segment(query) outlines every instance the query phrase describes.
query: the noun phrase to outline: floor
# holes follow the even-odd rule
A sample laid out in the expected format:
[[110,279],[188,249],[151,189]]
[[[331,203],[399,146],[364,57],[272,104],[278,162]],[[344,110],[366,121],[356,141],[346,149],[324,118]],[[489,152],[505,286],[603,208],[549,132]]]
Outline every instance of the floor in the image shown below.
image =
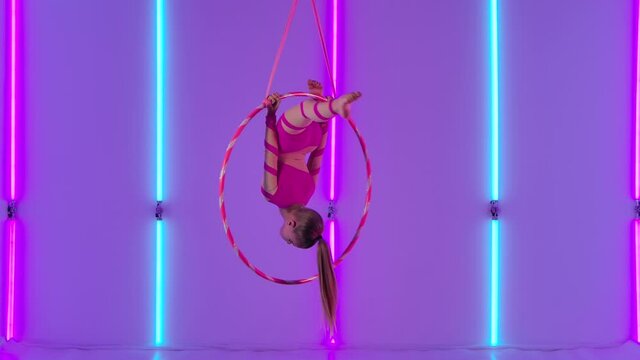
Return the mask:
[[363,349],[347,348],[331,351],[325,349],[287,350],[263,349],[258,350],[209,348],[182,350],[178,349],[161,350],[149,349],[99,348],[73,348],[10,343],[0,345],[0,360],[158,360],[198,360],[202,359],[243,360],[303,359],[308,360],[384,360],[388,359],[399,360],[553,360],[640,360],[640,345],[630,342],[621,345],[603,348],[582,348],[558,350],[538,350],[507,348],[503,349],[392,349]]

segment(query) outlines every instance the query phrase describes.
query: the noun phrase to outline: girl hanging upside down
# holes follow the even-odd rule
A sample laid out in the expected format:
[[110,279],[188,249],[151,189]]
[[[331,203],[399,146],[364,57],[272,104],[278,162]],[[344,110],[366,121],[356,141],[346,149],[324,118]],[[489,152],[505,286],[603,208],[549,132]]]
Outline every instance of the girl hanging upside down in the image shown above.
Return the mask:
[[[319,213],[306,206],[314,192],[321,164],[327,137],[327,123],[335,114],[345,118],[349,116],[350,104],[361,96],[361,92],[353,92],[325,102],[306,100],[286,111],[276,123],[276,114],[280,101],[280,94],[274,93],[267,98],[267,108],[265,142],[265,157],[262,193],[267,200],[277,206],[284,221],[279,233],[285,242],[296,247],[306,249],[318,244],[317,258],[320,288],[324,313],[329,326],[330,335],[333,339],[336,318],[337,292],[333,263],[328,245],[322,237],[324,226],[323,220]],[[322,86],[318,81],[308,80],[309,93],[322,96]]]

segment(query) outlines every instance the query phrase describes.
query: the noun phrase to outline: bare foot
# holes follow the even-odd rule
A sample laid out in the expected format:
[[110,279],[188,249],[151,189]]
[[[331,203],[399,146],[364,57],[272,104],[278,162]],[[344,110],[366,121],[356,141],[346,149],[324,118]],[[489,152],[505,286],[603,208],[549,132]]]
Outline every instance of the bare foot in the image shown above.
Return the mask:
[[336,99],[333,104],[333,108],[337,111],[339,115],[345,118],[349,117],[350,113],[350,104],[358,99],[362,96],[361,92],[357,91],[345,94]]
[[322,96],[323,87],[321,83],[315,80],[308,79],[308,87],[309,93],[320,96]]

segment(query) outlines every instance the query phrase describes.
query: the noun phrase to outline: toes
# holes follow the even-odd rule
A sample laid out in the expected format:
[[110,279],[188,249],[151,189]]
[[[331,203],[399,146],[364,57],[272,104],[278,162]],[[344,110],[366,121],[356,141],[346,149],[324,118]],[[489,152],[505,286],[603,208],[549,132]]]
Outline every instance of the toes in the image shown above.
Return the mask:
[[321,83],[315,80],[308,79],[308,86],[311,88],[322,88],[322,87]]
[[350,93],[348,97],[347,96],[347,100],[349,103],[354,101],[358,99],[362,95],[361,92],[358,91]]

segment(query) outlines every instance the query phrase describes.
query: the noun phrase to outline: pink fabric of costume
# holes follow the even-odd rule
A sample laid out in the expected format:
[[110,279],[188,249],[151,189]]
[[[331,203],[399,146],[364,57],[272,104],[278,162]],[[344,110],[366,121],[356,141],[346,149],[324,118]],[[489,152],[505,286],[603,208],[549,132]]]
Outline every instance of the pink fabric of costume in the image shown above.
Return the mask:
[[[267,200],[280,208],[286,208],[296,204],[305,206],[308,203],[315,190],[315,183],[312,175],[307,171],[301,170],[278,160],[277,179],[278,188],[276,192],[272,195],[267,192],[262,187],[261,191]],[[312,146],[316,146],[316,150],[312,151],[310,157],[322,156],[323,151],[319,149],[323,134],[328,130],[316,122],[311,122],[300,134],[290,134],[285,131],[283,127],[283,122],[293,129],[303,129],[295,126],[289,126],[289,123],[283,113],[277,123],[276,130],[278,137],[278,153],[283,154],[296,152]],[[267,124],[271,121],[275,123],[275,115],[271,119],[267,118]]]

